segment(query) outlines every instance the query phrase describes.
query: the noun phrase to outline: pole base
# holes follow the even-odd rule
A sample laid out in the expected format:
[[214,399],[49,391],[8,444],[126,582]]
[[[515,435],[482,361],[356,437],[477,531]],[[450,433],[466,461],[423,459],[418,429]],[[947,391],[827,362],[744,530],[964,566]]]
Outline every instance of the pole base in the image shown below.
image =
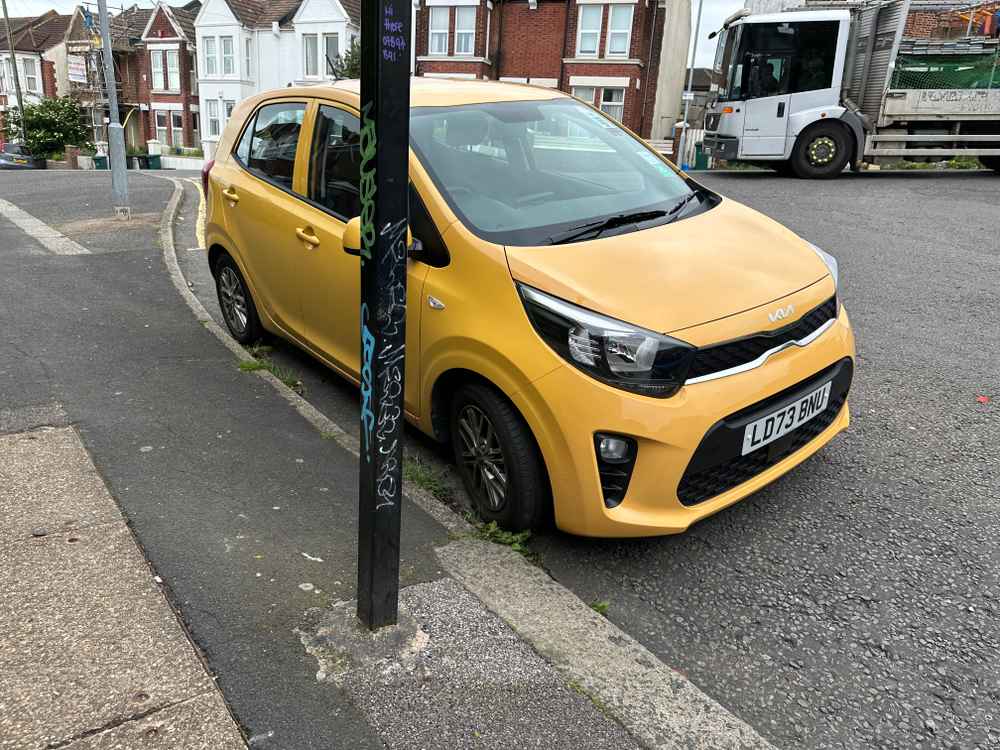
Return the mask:
[[114,208],[115,216],[118,220],[123,221],[130,221],[132,217],[131,212],[131,208],[128,206],[116,206]]

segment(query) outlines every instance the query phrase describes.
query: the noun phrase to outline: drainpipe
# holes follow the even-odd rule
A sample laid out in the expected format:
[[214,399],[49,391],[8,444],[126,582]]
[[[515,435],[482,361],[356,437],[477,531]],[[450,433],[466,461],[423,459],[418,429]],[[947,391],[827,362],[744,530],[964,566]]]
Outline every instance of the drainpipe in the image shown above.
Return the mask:
[[496,50],[496,57],[494,61],[496,77],[498,80],[500,77],[502,54],[502,38],[504,11],[503,10],[504,4],[503,0],[496,0],[495,7],[498,11],[497,33],[498,39]]
[[[565,75],[565,64],[564,60],[567,54],[569,25],[571,8],[571,0],[567,0],[566,5],[566,12],[564,24],[564,43],[560,60],[560,66],[559,89],[563,91],[563,82]],[[566,84],[568,87],[568,80]]]
[[[648,83],[652,66],[652,54],[656,31],[655,27],[659,3],[659,0],[653,0],[654,5],[652,19],[650,29],[650,41],[646,64],[646,70],[643,79],[643,84],[644,90],[639,127],[639,134],[642,135],[641,131],[645,120],[645,113],[647,105],[649,92]],[[661,63],[662,61],[662,52],[661,54]]]

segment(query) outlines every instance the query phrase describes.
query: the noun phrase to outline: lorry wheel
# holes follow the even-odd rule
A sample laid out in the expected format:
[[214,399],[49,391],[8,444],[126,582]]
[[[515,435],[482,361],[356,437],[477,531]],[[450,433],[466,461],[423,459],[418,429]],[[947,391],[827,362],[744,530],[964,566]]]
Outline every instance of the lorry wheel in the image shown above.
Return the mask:
[[988,155],[984,156],[980,156],[979,160],[984,167],[988,168],[1000,173],[1000,156],[994,155]]
[[822,124],[811,128],[799,135],[793,150],[790,162],[794,172],[798,177],[806,179],[826,179],[838,176],[844,169],[850,157],[848,136],[841,127],[831,124]]

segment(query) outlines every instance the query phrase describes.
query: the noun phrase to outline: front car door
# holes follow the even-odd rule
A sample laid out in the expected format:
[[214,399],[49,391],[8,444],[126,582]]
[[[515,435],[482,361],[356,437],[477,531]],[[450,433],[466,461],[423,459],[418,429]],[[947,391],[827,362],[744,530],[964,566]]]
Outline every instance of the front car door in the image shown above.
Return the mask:
[[[300,225],[314,232],[318,243],[304,255],[302,296],[303,318],[302,332],[307,346],[331,365],[357,382],[360,371],[360,257],[344,252],[342,241],[346,223],[361,214],[360,187],[360,123],[356,111],[342,103],[319,101],[309,129],[309,157],[306,163],[306,200],[301,202],[297,210]],[[428,266],[421,262],[408,260],[406,341],[405,404],[408,412],[416,415],[419,398],[419,336],[422,307],[419,302]]]
[[765,155],[782,155],[785,151],[789,104],[788,83],[790,56],[772,53],[752,55],[749,71],[751,99],[746,102],[745,109],[744,135],[742,149],[746,156]]

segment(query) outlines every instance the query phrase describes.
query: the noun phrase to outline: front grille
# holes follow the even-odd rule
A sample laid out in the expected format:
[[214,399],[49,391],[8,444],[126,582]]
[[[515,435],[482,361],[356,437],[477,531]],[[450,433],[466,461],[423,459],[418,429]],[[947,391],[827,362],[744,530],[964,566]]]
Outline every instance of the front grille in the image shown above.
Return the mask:
[[777,330],[758,334],[716,345],[698,349],[687,378],[692,379],[712,374],[752,362],[765,352],[781,344],[802,339],[815,331],[830,320],[836,317],[837,309],[836,295],[804,315],[796,322]]
[[718,130],[720,119],[720,113],[708,113],[705,118],[705,130],[713,132]]
[[[846,402],[854,369],[849,360],[845,360],[810,379],[723,420],[711,429],[693,456],[678,486],[677,495],[682,505],[691,506],[706,501],[742,484],[801,449],[817,437],[832,424]],[[827,409],[782,438],[747,455],[740,455],[743,430],[748,423],[771,410],[791,394],[804,394],[829,378],[833,374],[833,383]],[[719,454],[732,456],[720,461]]]

